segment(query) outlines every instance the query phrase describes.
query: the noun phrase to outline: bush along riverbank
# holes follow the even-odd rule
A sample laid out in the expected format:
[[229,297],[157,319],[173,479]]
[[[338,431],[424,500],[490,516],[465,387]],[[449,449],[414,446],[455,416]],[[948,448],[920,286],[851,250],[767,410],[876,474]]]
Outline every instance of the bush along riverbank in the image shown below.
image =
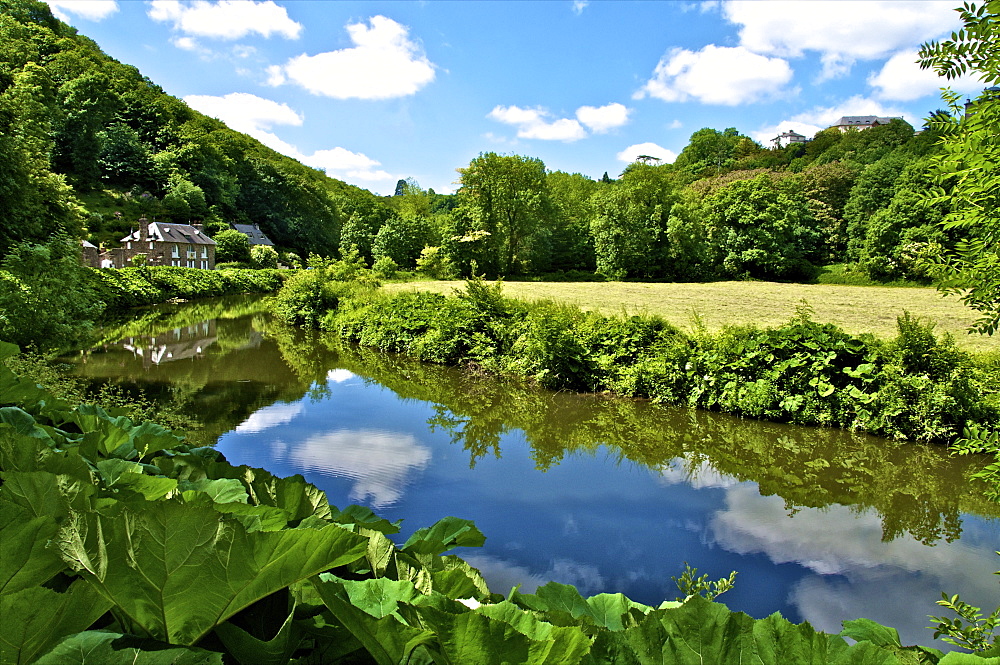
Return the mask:
[[325,280],[316,270],[290,280],[274,300],[274,312],[287,322],[338,332],[344,340],[387,351],[405,353],[427,362],[473,366],[490,372],[523,374],[554,390],[600,391],[728,413],[749,418],[850,429],[903,440],[949,443],[969,429],[994,427],[998,420],[997,375],[990,367],[957,348],[949,337],[936,337],[931,328],[907,313],[899,318],[896,339],[882,341],[871,336],[853,336],[832,325],[813,322],[805,306],[794,319],[779,328],[731,327],[713,335],[701,329],[688,334],[653,316],[610,317],[551,302],[528,303],[503,297],[500,283],[493,286],[474,280],[451,296],[422,292],[406,292],[389,295],[351,283]]
[[[400,546],[389,538],[400,529],[363,507],[331,507],[324,493],[298,476],[278,478],[261,469],[232,466],[214,449],[190,447],[168,429],[88,405],[71,406],[0,364],[0,535],[5,548],[0,563],[0,663],[202,664],[369,663],[687,663],[691,662],[934,663],[949,665],[991,662],[977,656],[900,645],[896,631],[865,619],[845,622],[841,635],[818,633],[807,624],[794,625],[776,614],[757,621],[709,599],[730,586],[733,578],[710,582],[687,568],[677,581],[683,597],[650,607],[614,593],[583,598],[573,586],[550,583],[528,595],[514,589],[506,597],[490,592],[481,575],[459,557],[445,553],[458,546],[480,546],[485,538],[471,522],[451,517],[416,532]],[[0,343],[0,360],[16,352],[16,347]]]
[[54,238],[44,244],[18,246],[0,261],[0,340],[45,353],[77,347],[85,343],[95,324],[103,318],[133,307],[153,305],[173,299],[192,299],[251,293],[270,293],[279,289],[285,277],[284,270],[234,270],[212,271],[180,267],[152,266],[118,269],[96,269],[80,265],[79,245],[64,236]]

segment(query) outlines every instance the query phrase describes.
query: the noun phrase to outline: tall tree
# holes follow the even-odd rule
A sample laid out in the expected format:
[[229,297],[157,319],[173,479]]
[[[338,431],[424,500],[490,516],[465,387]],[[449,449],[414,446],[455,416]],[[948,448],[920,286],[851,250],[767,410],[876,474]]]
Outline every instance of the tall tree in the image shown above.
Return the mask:
[[472,160],[468,167],[459,169],[461,186],[459,190],[461,214],[468,218],[472,226],[471,231],[488,233],[487,244],[489,265],[479,265],[489,273],[508,275],[516,273],[537,247],[532,246],[533,236],[545,230],[552,214],[552,203],[543,162],[539,159],[513,155],[499,155],[489,151]]

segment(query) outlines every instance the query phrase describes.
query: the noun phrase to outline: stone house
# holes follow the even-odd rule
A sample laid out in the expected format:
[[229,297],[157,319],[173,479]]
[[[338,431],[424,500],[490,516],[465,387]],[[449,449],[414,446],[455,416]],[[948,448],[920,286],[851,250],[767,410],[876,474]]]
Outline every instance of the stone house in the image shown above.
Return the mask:
[[903,117],[882,117],[871,115],[866,116],[843,116],[833,125],[829,128],[836,128],[843,132],[845,132],[852,128],[862,130],[876,126],[889,124],[892,120],[897,119],[903,120]]
[[[101,255],[101,267],[119,268],[130,265],[133,258],[139,255],[145,255],[147,264],[152,265],[176,266],[205,269],[213,269],[215,265],[215,256],[216,242],[202,232],[200,225],[193,225],[158,222],[152,222],[121,239],[122,247],[105,251]],[[146,222],[141,218],[140,223]]]
[[230,223],[231,228],[247,236],[250,242],[251,246],[257,245],[274,246],[274,244],[260,229],[258,224],[242,224]]

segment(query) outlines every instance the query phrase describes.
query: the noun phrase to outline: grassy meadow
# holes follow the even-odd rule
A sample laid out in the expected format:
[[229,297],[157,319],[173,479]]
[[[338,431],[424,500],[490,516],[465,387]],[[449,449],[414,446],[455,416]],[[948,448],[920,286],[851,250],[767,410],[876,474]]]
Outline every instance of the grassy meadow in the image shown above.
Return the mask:
[[[869,332],[880,337],[893,337],[896,333],[896,318],[906,311],[935,323],[935,332],[951,334],[962,348],[976,352],[1000,350],[1000,336],[991,337],[966,333],[966,328],[977,317],[954,296],[944,297],[933,288],[911,288],[822,284],[797,284],[749,281],[704,283],[573,282],[504,282],[504,294],[529,301],[550,300],[574,304],[585,310],[595,310],[605,314],[640,313],[657,315],[685,330],[693,329],[697,318],[712,332],[726,325],[753,324],[763,327],[778,326],[788,321],[803,302],[812,308],[814,321],[833,323],[851,333]],[[385,284],[386,291],[412,290],[416,289],[447,293],[464,288],[464,281],[423,281]]]

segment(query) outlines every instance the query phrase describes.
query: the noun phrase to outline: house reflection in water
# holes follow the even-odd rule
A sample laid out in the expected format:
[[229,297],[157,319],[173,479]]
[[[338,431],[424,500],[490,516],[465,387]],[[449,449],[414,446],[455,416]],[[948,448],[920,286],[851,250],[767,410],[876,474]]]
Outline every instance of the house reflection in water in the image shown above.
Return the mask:
[[120,341],[117,345],[142,359],[143,367],[147,369],[154,365],[187,358],[201,358],[206,348],[218,341],[215,318],[199,323],[162,332],[154,336],[143,336],[129,337]]

